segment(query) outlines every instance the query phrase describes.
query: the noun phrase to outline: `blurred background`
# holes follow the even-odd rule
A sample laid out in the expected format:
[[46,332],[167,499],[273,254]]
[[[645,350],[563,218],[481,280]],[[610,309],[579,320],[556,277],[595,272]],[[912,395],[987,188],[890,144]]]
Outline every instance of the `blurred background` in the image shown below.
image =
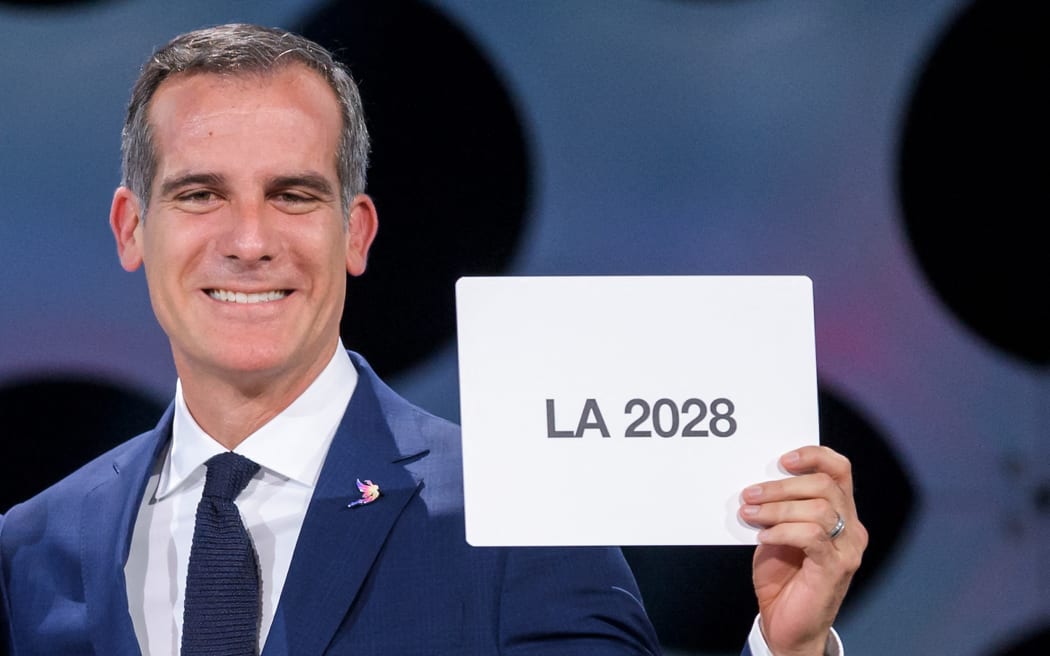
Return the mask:
[[[154,424],[173,394],[175,377],[165,336],[153,320],[143,276],[120,269],[107,223],[111,193],[119,181],[119,133],[130,87],[145,57],[178,32],[227,21],[254,22],[297,30],[336,50],[360,83],[375,144],[369,187],[380,211],[381,229],[367,275],[351,282],[342,332],[345,344],[362,352],[398,391],[440,416],[458,418],[453,283],[464,274],[808,274],[814,281],[822,440],[853,459],[860,512],[872,535],[872,545],[837,624],[851,656],[894,654],[1009,656],[1050,653],[1050,280],[1045,232],[1047,170],[1047,4],[1031,0],[574,0],[498,1],[0,0],[0,353],[0,511],[45,487],[101,451]],[[649,547],[626,550],[669,655],[738,654],[755,611],[749,580],[750,548]]]

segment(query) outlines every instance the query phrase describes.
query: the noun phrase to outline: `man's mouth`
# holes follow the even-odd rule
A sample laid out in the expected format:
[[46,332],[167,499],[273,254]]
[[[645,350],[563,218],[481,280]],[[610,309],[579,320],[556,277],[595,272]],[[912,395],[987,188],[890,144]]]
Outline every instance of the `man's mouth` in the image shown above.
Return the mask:
[[210,289],[206,292],[211,298],[218,301],[232,303],[251,304],[275,301],[286,297],[290,292],[287,290],[274,290],[270,291],[253,293],[237,292],[219,289]]

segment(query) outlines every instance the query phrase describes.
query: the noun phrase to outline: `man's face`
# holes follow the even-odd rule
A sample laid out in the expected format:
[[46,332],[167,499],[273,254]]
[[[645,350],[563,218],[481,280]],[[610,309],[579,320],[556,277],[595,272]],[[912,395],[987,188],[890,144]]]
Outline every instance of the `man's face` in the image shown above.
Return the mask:
[[123,266],[130,271],[144,264],[153,310],[170,340],[180,377],[218,377],[232,382],[311,380],[326,364],[337,344],[347,271],[359,276],[376,228],[375,208],[365,195],[351,200],[349,229],[345,229],[336,166],[336,151],[342,123],[337,99],[322,77],[295,63],[270,75],[238,77],[203,74],[177,75],[161,83],[148,108],[158,165],[144,222],[137,199],[123,187],[115,194],[111,220]]

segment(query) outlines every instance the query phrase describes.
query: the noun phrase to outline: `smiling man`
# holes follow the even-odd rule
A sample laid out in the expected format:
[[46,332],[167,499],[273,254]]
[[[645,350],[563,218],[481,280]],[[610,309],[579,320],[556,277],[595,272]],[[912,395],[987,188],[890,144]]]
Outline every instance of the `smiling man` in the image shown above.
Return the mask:
[[130,271],[144,265],[154,311],[171,342],[174,361],[195,419],[216,440],[231,449],[295,400],[320,373],[337,347],[347,272],[360,276],[377,227],[376,211],[369,197],[356,188],[344,199],[337,164],[342,122],[339,102],[328,82],[302,64],[288,64],[273,72],[248,75],[182,74],[162,83],[149,104],[150,135],[157,156],[148,209],[126,185],[116,191],[110,218],[123,266]]
[[[123,136],[124,182],[114,195],[110,221],[124,269],[144,269],[154,313],[169,338],[178,376],[174,401],[155,429],[128,441],[0,518],[0,631],[12,654],[508,654],[655,654],[661,650],[619,549],[475,549],[464,542],[461,459],[457,427],[408,404],[382,383],[361,356],[343,349],[339,336],[347,273],[361,276],[377,227],[377,210],[364,191],[369,143],[357,91],[346,71],[319,45],[280,30],[230,24],[178,36],[149,59],[133,91]],[[827,449],[805,448],[784,457],[783,465],[800,476],[748,489],[740,516],[766,529],[754,562],[761,615],[744,650],[777,655],[839,653],[830,627],[868,538],[854,510],[849,462]]]

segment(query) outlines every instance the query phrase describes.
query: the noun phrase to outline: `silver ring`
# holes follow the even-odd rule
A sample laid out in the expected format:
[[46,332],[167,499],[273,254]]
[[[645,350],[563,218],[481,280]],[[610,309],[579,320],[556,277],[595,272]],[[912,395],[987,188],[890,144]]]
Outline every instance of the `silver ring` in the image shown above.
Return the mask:
[[835,525],[828,535],[829,540],[834,540],[844,531],[845,527],[845,522],[844,518],[840,514],[836,512],[837,517],[837,521]]

